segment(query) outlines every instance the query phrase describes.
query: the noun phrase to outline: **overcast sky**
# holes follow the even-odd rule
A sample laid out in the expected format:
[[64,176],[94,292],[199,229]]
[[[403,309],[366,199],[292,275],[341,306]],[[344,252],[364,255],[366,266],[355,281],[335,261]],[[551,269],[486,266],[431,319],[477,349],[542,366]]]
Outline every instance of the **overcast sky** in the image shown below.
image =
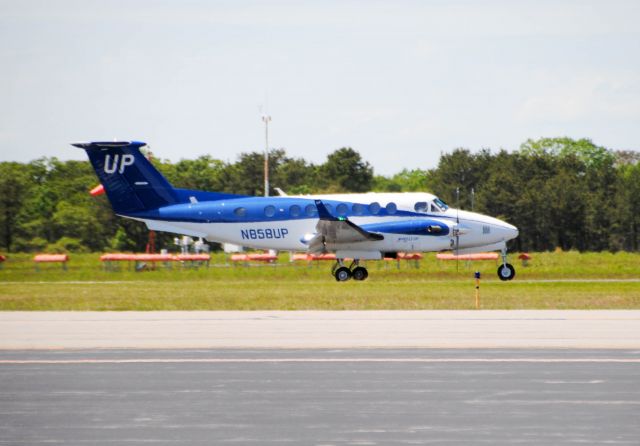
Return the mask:
[[317,163],[339,147],[352,146],[381,174],[393,174],[404,168],[428,168],[436,166],[440,153],[459,147],[515,150],[525,139],[546,136],[585,137],[612,149],[640,149],[640,1],[335,1],[293,2],[193,1],[52,1],[0,0],[0,160],[29,161],[46,155],[66,159],[84,159],[84,154],[67,143],[80,140],[138,139],[148,142],[156,156],[176,160],[207,154],[226,161],[235,161],[240,152],[264,150],[264,130],[261,113],[271,114],[270,146]]

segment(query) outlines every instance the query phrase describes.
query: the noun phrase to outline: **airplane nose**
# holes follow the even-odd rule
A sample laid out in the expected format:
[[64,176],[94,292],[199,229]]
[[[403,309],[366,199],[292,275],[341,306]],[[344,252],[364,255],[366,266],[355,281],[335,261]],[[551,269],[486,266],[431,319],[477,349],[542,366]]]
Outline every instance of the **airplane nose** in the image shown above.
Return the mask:
[[504,223],[504,230],[506,234],[506,240],[510,240],[516,238],[519,234],[518,228],[508,223]]

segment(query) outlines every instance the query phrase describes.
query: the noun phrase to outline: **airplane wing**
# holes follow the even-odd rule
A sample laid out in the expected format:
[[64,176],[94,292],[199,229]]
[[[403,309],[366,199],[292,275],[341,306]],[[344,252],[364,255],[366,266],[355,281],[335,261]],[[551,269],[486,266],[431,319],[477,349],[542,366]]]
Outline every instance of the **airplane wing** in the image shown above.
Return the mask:
[[326,252],[325,244],[335,244],[382,240],[385,237],[381,234],[367,231],[344,217],[335,217],[331,215],[321,200],[314,200],[318,210],[319,220],[316,226],[317,233],[309,241],[309,252],[316,253]]

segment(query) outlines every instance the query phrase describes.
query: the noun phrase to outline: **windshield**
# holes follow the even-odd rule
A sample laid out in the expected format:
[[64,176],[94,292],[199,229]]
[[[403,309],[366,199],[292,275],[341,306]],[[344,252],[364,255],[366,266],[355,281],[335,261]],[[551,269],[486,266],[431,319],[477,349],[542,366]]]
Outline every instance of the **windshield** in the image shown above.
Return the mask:
[[445,211],[449,208],[447,204],[445,203],[440,199],[436,197],[433,202],[441,211]]

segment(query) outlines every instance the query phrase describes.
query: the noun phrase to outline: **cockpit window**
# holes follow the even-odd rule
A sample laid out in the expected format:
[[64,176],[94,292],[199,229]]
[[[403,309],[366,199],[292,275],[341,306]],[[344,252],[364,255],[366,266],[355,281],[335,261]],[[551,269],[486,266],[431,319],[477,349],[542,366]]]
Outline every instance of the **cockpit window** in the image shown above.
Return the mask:
[[417,202],[416,204],[415,202],[414,208],[416,212],[428,212],[429,210],[429,206],[427,202]]
[[447,204],[442,201],[441,199],[437,198],[436,197],[433,201],[436,206],[442,211],[446,211],[449,208]]

